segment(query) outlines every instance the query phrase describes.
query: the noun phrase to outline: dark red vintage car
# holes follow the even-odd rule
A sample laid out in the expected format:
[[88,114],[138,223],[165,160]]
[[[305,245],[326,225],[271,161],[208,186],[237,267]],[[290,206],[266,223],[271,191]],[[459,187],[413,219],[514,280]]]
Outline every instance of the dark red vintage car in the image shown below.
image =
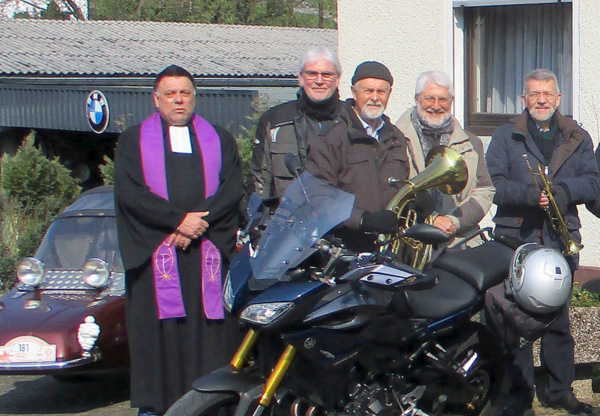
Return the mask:
[[18,286],[0,298],[0,374],[35,374],[76,375],[108,370],[128,368],[129,360],[125,318],[124,294],[125,290],[123,266],[118,247],[112,187],[100,187],[84,193],[54,220],[44,237],[34,257],[24,259],[17,268]]

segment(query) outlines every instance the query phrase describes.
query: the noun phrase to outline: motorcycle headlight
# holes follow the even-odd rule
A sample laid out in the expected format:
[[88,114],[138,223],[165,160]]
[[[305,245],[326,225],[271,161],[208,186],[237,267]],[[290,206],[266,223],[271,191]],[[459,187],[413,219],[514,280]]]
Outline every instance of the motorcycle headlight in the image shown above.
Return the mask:
[[224,285],[223,304],[224,308],[230,313],[232,312],[233,302],[234,300],[233,289],[230,278],[230,274],[228,273],[226,277]]
[[271,323],[286,313],[294,307],[293,302],[275,302],[273,303],[267,303],[251,305],[244,309],[241,314],[240,318],[245,321],[261,325],[266,325]]
[[101,288],[107,285],[110,276],[110,272],[108,263],[103,260],[96,258],[92,258],[85,263],[82,270],[83,274],[83,278],[86,284],[95,288]]
[[24,284],[32,286],[37,286],[43,282],[45,276],[44,269],[44,264],[41,260],[31,257],[27,257],[20,262],[17,267],[16,271],[18,279]]

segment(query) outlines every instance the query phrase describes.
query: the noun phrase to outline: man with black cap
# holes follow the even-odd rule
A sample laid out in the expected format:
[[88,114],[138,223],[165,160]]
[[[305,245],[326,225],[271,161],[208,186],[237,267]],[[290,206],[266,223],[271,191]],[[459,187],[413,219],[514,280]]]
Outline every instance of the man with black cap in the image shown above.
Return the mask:
[[397,190],[390,178],[401,180],[407,179],[409,170],[406,149],[406,139],[384,113],[392,90],[393,78],[388,68],[379,62],[369,61],[358,65],[352,78],[352,99],[347,100],[341,114],[346,122],[337,125],[319,140],[309,141],[306,168],[310,173],[344,191],[354,194],[356,198],[352,215],[338,232],[348,247],[355,250],[370,250],[375,248],[374,243],[376,237],[372,232],[388,234],[398,232],[398,220],[396,214],[385,208]]

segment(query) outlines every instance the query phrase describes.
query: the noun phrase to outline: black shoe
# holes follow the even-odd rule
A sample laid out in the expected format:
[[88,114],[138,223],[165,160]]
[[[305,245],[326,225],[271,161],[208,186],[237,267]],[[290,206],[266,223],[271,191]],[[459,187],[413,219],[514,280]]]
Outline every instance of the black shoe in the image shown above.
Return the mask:
[[554,409],[562,409],[566,410],[570,414],[593,414],[593,407],[586,403],[579,401],[575,396],[573,392],[570,392],[565,394],[554,400],[546,398],[539,398],[540,402],[544,407],[548,407]]
[[525,416],[534,415],[532,408],[532,401],[522,398],[514,397],[510,397],[506,405],[503,409],[501,415],[504,416]]

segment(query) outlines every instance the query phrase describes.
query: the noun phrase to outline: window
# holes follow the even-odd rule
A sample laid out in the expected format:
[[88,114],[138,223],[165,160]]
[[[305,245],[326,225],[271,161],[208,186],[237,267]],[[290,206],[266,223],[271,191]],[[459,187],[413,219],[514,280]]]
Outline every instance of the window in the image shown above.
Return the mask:
[[557,75],[562,95],[560,110],[565,115],[572,115],[572,3],[550,3],[546,4],[513,5],[478,7],[469,7],[464,10],[466,33],[466,116],[467,128],[477,134],[489,135],[499,126],[508,121],[510,117],[523,111],[521,97],[524,75],[534,68],[548,68]]

